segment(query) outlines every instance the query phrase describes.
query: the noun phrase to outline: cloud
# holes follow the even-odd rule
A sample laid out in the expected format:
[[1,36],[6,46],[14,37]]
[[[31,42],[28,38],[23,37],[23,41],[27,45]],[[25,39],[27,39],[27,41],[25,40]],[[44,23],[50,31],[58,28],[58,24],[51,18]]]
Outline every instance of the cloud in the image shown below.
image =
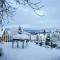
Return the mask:
[[51,1],[53,0],[43,0],[46,5],[43,9],[43,10],[38,11],[36,12],[40,15],[46,15],[44,16],[37,16],[31,8],[24,6],[19,7],[19,10],[18,8],[15,16],[14,15],[15,21],[12,23],[11,24],[25,25],[25,27],[38,26],[43,28],[46,27],[44,28],[51,27],[59,27],[60,29],[59,25],[60,27],[60,22],[59,24],[60,20],[60,11],[59,13],[60,7],[59,9],[60,5],[59,0],[58,1],[56,0]]

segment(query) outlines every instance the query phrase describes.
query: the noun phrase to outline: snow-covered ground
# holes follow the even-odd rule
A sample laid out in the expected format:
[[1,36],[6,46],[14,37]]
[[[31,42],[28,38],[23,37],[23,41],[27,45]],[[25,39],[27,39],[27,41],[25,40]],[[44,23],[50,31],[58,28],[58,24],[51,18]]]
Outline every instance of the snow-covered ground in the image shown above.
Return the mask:
[[[28,46],[26,48],[26,44],[24,49],[21,48],[21,42],[19,42],[20,47],[18,48],[14,47],[16,48],[12,48],[12,43],[10,41],[9,43],[5,43],[0,46],[3,48],[3,53],[4,53],[2,57],[0,57],[0,60],[60,60],[60,50],[58,49],[47,48],[36,45],[34,42],[29,42]],[[16,43],[15,44],[16,46]]]

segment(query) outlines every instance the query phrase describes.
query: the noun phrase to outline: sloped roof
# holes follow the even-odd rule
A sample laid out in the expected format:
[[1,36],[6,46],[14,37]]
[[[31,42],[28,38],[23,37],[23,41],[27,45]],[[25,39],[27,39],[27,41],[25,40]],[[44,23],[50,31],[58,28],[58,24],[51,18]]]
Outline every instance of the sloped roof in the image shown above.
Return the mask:
[[17,39],[29,39],[29,36],[25,34],[16,34],[15,36],[14,34],[12,38]]

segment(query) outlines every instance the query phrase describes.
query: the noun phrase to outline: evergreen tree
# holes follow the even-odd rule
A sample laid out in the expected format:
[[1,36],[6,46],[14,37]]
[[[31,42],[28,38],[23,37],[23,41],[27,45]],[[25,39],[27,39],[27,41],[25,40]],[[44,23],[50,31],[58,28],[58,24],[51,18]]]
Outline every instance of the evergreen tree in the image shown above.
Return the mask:
[[19,25],[18,32],[20,35],[22,33],[22,29]]
[[49,45],[50,39],[50,34],[48,34],[46,38],[46,40],[45,44],[48,45]]

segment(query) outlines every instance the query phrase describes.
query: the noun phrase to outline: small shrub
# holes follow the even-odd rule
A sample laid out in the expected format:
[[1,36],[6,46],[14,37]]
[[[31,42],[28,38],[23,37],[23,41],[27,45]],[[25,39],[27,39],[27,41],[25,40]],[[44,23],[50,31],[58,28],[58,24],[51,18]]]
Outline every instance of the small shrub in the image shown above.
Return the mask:
[[57,47],[57,44],[53,44],[53,48]]

